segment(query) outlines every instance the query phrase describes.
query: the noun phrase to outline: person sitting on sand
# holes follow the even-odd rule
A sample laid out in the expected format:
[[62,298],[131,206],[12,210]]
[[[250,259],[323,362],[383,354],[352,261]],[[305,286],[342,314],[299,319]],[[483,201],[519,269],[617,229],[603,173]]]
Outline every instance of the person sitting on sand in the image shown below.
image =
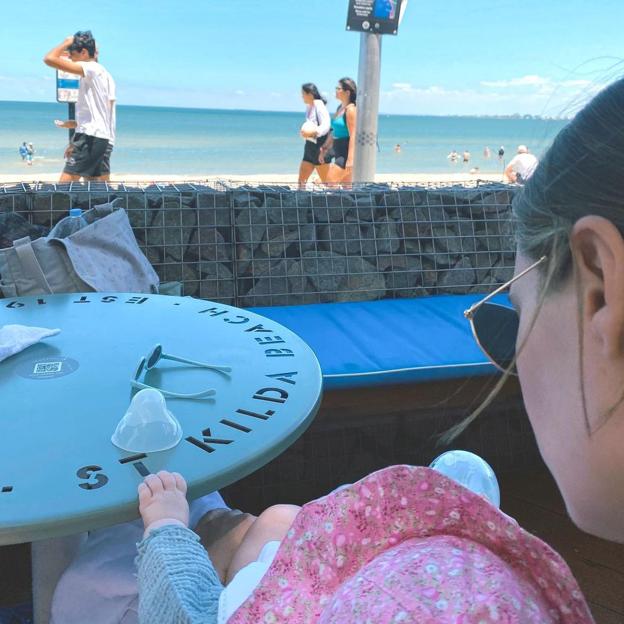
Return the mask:
[[504,174],[507,179],[512,183],[523,184],[532,176],[538,164],[538,160],[533,154],[529,153],[528,149],[524,144],[517,147],[517,154],[510,162],[506,168]]

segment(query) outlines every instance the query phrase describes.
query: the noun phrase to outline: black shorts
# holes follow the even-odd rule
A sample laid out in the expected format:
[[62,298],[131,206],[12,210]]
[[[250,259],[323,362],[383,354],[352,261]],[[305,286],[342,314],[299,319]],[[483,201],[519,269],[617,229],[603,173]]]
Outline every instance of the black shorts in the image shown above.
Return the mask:
[[100,166],[95,174],[95,177],[101,177],[99,176],[109,175],[111,170],[110,167],[110,159],[113,149],[113,145],[109,142],[103,157],[100,162]]
[[64,173],[88,177],[98,177],[110,173],[110,157],[112,150],[112,146],[107,139],[92,136],[81,133],[75,133],[71,143],[72,151],[68,159],[64,168]]
[[345,170],[348,157],[349,149],[349,144],[350,140],[347,136],[347,138],[334,139],[333,144],[333,151],[334,163],[341,168]]
[[[320,149],[325,143],[329,135],[325,135],[317,138],[316,143],[308,140],[305,141],[304,152],[302,160],[316,166],[320,164],[319,159]],[[331,159],[327,153],[324,155],[324,163],[328,164]]]

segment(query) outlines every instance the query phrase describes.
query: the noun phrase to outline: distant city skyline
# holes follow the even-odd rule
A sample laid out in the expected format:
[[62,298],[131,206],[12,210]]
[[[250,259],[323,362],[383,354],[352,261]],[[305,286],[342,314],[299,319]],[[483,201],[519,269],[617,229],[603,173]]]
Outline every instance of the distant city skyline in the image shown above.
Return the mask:
[[[345,31],[348,0],[273,1],[270,5],[252,0],[192,0],[180,5],[168,0],[109,0],[59,9],[42,0],[2,5],[5,32],[0,40],[0,53],[4,60],[0,73],[0,100],[54,101],[54,72],[42,64],[43,55],[66,36],[80,29],[92,29],[100,48],[100,59],[117,80],[119,104],[254,110],[299,111],[303,108],[299,93],[301,82],[314,81],[334,107],[334,83],[345,74],[357,79],[359,35]],[[624,17],[624,4],[619,0],[602,0],[599,8],[582,0],[526,0],[520,5],[510,0],[449,0],[443,5],[410,0],[398,37],[384,36],[380,110],[381,114],[499,116],[512,114],[568,117],[603,86],[623,73],[620,26]]]

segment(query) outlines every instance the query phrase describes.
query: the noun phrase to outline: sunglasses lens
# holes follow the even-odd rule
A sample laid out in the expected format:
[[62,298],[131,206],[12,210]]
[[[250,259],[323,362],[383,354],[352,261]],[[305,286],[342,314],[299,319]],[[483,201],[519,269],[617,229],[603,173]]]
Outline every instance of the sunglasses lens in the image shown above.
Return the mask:
[[152,368],[156,365],[160,358],[162,353],[162,349],[161,345],[156,345],[152,351],[149,355],[147,361],[147,366],[148,370]]
[[146,361],[144,357],[142,357],[138,365],[134,376],[134,380],[138,380],[142,373],[144,369]]
[[[474,333],[478,343],[487,356],[501,369],[507,369],[514,359],[519,321],[518,316],[513,308],[491,303],[485,303],[476,310],[472,320]],[[515,373],[515,368],[511,371]]]

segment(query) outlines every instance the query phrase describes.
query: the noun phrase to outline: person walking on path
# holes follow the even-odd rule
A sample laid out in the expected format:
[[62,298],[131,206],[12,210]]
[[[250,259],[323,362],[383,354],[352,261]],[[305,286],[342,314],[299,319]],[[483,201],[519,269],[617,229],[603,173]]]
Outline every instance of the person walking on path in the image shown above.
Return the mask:
[[339,80],[336,89],[336,98],[341,102],[331,121],[332,130],[331,141],[327,141],[321,149],[322,157],[332,149],[333,153],[333,161],[330,166],[327,177],[328,184],[351,183],[355,151],[357,85],[352,79],[346,77]]
[[64,41],[48,52],[44,58],[44,63],[50,67],[80,76],[80,82],[75,121],[55,122],[57,126],[77,129],[65,153],[66,164],[60,178],[61,182],[76,181],[82,178],[89,180],[107,180],[110,175],[110,157],[115,137],[116,113],[116,88],[112,76],[97,60],[97,52],[96,43],[90,31],[79,31],[75,35],[67,37]]
[[504,173],[506,178],[512,183],[523,184],[532,176],[538,164],[538,160],[528,149],[524,144],[517,147],[517,153],[506,168]]
[[304,187],[315,168],[322,183],[326,182],[330,159],[326,152],[321,159],[321,149],[327,140],[331,127],[330,115],[326,107],[326,101],[319,92],[315,84],[311,83],[304,83],[301,89],[302,98],[306,106],[306,119],[300,133],[305,140],[304,154],[299,169],[298,183],[300,187]]

